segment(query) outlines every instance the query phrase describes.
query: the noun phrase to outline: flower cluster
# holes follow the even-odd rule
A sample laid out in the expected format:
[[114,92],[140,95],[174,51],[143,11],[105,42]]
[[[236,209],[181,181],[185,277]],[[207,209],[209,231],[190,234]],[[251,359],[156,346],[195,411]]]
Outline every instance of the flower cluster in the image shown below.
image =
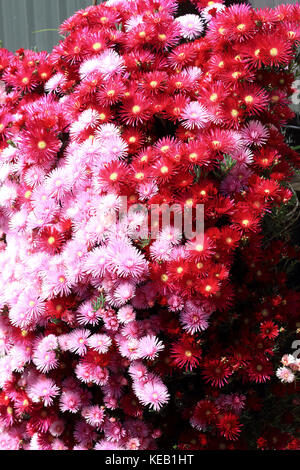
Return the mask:
[[289,354],[287,354],[282,357],[281,362],[282,362],[282,366],[277,369],[276,374],[279,379],[284,383],[290,383],[295,381],[297,372],[300,372],[300,361],[299,359],[295,359],[293,355]]
[[[273,397],[288,393],[287,407],[291,406],[295,391],[276,380],[276,371],[282,352],[277,349],[296,331],[300,295],[289,287],[287,271],[300,255],[274,228],[276,215],[288,213],[295,198],[288,182],[299,165],[299,156],[286,142],[281,128],[294,116],[289,106],[294,80],[293,66],[300,37],[300,5],[289,5],[255,11],[247,5],[224,6],[222,2],[198,0],[191,3],[174,0],[112,0],[79,11],[61,25],[62,40],[50,54],[20,49],[14,54],[0,48],[0,227],[1,233],[0,258],[0,424],[2,449],[86,450],[178,448],[183,449],[242,448],[300,448],[293,426],[294,420],[287,421],[287,431],[272,424]],[[176,211],[188,210],[194,227],[199,204],[204,208],[204,234],[189,238],[175,225]],[[162,214],[158,213],[157,237],[140,235],[141,228],[150,225],[148,214],[162,205],[177,208],[167,224],[161,224]],[[287,383],[292,381],[282,369],[277,376]],[[269,422],[262,418],[262,411],[270,410]],[[125,197],[128,211],[121,217]]]

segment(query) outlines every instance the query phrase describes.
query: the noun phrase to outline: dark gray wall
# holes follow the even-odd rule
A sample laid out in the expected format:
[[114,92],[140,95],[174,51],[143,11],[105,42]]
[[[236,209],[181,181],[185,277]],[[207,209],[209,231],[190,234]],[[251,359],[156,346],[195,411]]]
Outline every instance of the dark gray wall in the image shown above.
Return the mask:
[[0,0],[0,39],[4,47],[14,52],[17,48],[32,48],[36,47],[40,50],[51,50],[54,45],[57,44],[60,38],[58,32],[50,31],[35,33],[33,32],[41,29],[58,28],[61,23],[79,9],[84,8],[92,4],[92,0]]

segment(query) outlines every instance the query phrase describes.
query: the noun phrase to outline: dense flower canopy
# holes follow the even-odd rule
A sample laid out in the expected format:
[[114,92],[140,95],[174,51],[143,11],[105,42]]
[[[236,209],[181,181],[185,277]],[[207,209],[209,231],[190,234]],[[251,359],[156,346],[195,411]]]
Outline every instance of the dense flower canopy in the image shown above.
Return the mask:
[[[279,232],[267,230],[275,215],[289,212],[295,198],[288,183],[299,164],[299,156],[286,142],[281,128],[294,116],[288,105],[293,92],[295,58],[300,37],[300,5],[282,5],[274,9],[265,8],[255,11],[247,5],[224,6],[221,1],[131,0],[111,0],[79,11],[61,25],[62,40],[50,54],[20,49],[14,54],[0,48],[0,224],[1,228],[0,275],[0,424],[2,449],[163,449],[268,448],[299,448],[296,425],[291,414],[296,386],[294,380],[300,361],[285,354],[291,337],[296,339],[300,295],[289,287],[287,270],[300,256]],[[149,225],[148,214],[152,206],[164,204],[189,209],[195,223],[196,206],[203,205],[205,231],[202,239],[185,237],[175,225],[175,216],[152,237],[140,235],[141,228]],[[285,408],[276,407],[282,421],[274,419],[274,402],[285,395]],[[125,196],[130,211],[119,218]]]

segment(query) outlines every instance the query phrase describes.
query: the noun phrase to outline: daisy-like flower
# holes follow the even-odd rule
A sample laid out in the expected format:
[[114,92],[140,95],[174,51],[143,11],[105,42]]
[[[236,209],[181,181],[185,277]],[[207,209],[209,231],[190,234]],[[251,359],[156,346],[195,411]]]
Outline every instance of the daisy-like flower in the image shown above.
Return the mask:
[[100,428],[104,420],[105,413],[104,412],[103,407],[97,406],[99,405],[95,405],[93,406],[89,406],[85,408],[82,410],[82,414],[89,425],[96,428]]
[[49,131],[45,128],[36,126],[34,127],[31,128],[23,132],[23,133],[19,138],[19,147],[21,152],[28,156],[28,162],[35,164],[42,164],[46,161],[49,161],[59,150],[61,146],[61,143],[53,131]]
[[50,434],[55,437],[56,437],[60,436],[63,432],[65,428],[65,424],[63,420],[61,419],[59,420],[57,420],[52,423],[49,429]]
[[122,159],[126,157],[128,152],[128,146],[127,144],[120,136],[116,135],[108,139],[102,140],[101,147],[101,151],[103,155],[108,157],[111,159]]
[[191,370],[199,366],[202,353],[201,349],[189,338],[184,338],[171,346],[171,355],[174,365],[182,369]]
[[59,388],[55,384],[54,380],[41,376],[36,380],[35,379],[34,384],[30,385],[28,389],[28,396],[33,402],[37,402],[42,401],[46,407],[51,406],[55,397],[59,394]]
[[151,409],[152,407],[155,411],[159,411],[169,400],[169,394],[167,389],[165,385],[158,379],[153,379],[145,384],[139,392],[138,397],[142,404],[146,406],[150,406]]
[[82,405],[82,400],[79,392],[75,390],[64,390],[61,395],[60,398],[59,406],[62,412],[64,412],[68,411],[72,413],[76,413],[81,409]]
[[114,242],[116,243],[110,242],[107,248],[108,265],[112,271],[116,273],[119,277],[130,277],[134,279],[140,278],[147,270],[147,263],[143,255],[134,247],[130,245],[120,241]]
[[149,104],[143,95],[139,94],[135,94],[133,97],[125,101],[124,102],[121,109],[121,117],[123,122],[127,125],[132,125],[130,126],[141,124],[148,120],[150,117]]
[[81,66],[79,72],[82,79],[94,72],[100,73],[106,80],[115,74],[121,74],[124,70],[124,59],[113,50],[106,50],[96,57],[83,62]]
[[218,413],[217,407],[212,401],[204,399],[198,402],[194,410],[190,421],[192,426],[199,430],[205,430],[207,426],[212,424],[216,421]]
[[229,365],[225,362],[221,360],[217,359],[212,359],[205,362],[203,369],[203,374],[206,382],[210,384],[215,387],[220,387],[224,386],[227,382],[229,377],[232,375],[232,371]]
[[198,331],[200,331],[205,330],[208,326],[208,321],[209,315],[205,312],[200,309],[194,309],[196,310],[188,311],[183,311],[180,315],[180,320],[182,324],[184,329],[188,333],[193,335],[194,334]]
[[59,363],[56,355],[55,351],[48,351],[37,349],[39,350],[36,350],[33,357],[33,361],[39,371],[46,373],[53,369],[57,368]]
[[259,147],[265,145],[269,137],[269,130],[262,124],[258,121],[250,121],[240,132],[242,138],[246,145],[250,146],[253,145]]
[[287,367],[283,366],[283,367],[278,368],[276,372],[276,376],[284,383],[291,383],[295,381],[295,375],[292,371],[292,370]]
[[148,359],[153,360],[158,356],[159,352],[163,350],[164,346],[162,342],[158,340],[158,338],[154,336],[148,335],[139,340],[139,354],[141,358],[145,358]]
[[196,101],[193,101],[186,105],[181,115],[181,119],[183,122],[183,126],[188,129],[200,128],[204,128],[211,120],[211,116],[208,111],[207,108]]
[[231,413],[225,413],[224,415],[220,416],[217,423],[217,427],[221,435],[225,437],[226,439],[231,440],[237,440],[240,433],[242,425],[241,425],[237,416]]
[[90,302],[85,302],[79,307],[77,315],[78,322],[82,325],[95,325],[100,322],[99,321],[102,313],[101,310],[94,310],[91,305]]
[[52,76],[45,84],[45,91],[49,92],[50,93],[57,92],[61,92],[63,88],[66,84],[67,83],[67,79],[65,75],[59,72]]
[[69,341],[68,348],[69,350],[78,354],[82,357],[87,351],[88,339],[90,335],[90,331],[85,329],[76,329],[72,331],[72,332],[69,336]]
[[99,353],[104,354],[107,352],[112,343],[112,341],[110,337],[104,334],[93,334],[88,338],[87,343],[90,348],[93,349]]
[[122,307],[118,310],[117,318],[118,317],[119,322],[126,324],[131,322],[135,320],[136,316],[136,314],[132,306],[131,305],[127,305]]
[[128,302],[133,297],[135,293],[136,287],[133,283],[125,282],[120,282],[114,291],[112,296],[111,303],[117,305],[115,306],[120,306]]
[[187,14],[183,16],[181,16],[176,18],[176,21],[180,24],[181,32],[182,37],[186,39],[194,39],[200,35],[203,31],[204,27],[201,18],[197,15],[191,14]]

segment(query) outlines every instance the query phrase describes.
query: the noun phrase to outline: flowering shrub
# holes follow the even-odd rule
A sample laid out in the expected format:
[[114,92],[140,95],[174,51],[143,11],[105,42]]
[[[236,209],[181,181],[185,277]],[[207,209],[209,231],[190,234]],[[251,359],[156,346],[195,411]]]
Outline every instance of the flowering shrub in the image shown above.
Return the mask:
[[[299,163],[299,155],[286,144],[281,128],[293,115],[288,103],[293,91],[293,67],[300,35],[300,5],[284,5],[255,11],[245,4],[231,6],[200,0],[191,3],[172,0],[110,0],[106,3],[79,11],[61,25],[62,40],[51,53],[20,50],[14,55],[4,49],[0,49],[0,156],[1,283],[0,350],[0,449],[200,449],[299,448],[296,424],[291,412],[295,403],[296,384],[282,384],[275,375],[281,359],[297,333],[299,294],[290,288],[288,274],[300,255],[288,242],[283,230],[295,199],[288,183]],[[174,224],[174,216],[155,238],[138,236],[140,228],[148,224],[148,214],[138,209],[138,203],[150,211],[156,205],[176,205],[193,213],[197,205],[203,204],[205,231],[200,243],[198,237],[187,239]],[[117,218],[125,195],[130,210],[127,215]]]

